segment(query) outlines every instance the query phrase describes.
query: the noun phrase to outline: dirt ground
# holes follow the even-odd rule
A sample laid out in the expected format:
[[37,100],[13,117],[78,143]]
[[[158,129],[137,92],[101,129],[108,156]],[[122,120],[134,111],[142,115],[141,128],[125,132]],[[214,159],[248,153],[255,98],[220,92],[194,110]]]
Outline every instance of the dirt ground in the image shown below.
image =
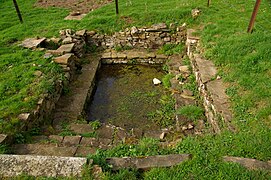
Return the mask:
[[101,7],[107,4],[112,2],[114,0],[39,0],[36,2],[36,6],[41,7],[58,7],[67,8],[69,9],[73,12],[87,13],[93,10]]

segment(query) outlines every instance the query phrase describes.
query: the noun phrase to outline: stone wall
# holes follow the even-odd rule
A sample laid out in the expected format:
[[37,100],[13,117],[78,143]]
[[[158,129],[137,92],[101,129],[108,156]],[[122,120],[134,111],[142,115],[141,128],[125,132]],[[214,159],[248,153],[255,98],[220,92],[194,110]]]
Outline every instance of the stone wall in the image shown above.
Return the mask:
[[234,133],[236,131],[234,127],[231,122],[232,117],[232,113],[230,109],[230,102],[229,98],[226,94],[226,87],[221,78],[217,73],[218,72],[213,62],[204,58],[203,56],[199,54],[200,50],[199,41],[200,39],[192,34],[196,31],[189,29],[187,32],[187,54],[190,58],[191,62],[198,86],[199,91],[203,99],[203,104],[205,108],[205,112],[207,119],[209,123],[212,127],[214,133],[221,133],[222,128],[226,128]]
[[[141,63],[164,63],[168,57],[155,53],[147,51],[151,49],[156,49],[166,44],[175,44],[184,43],[186,39],[186,26],[185,24],[177,28],[173,23],[168,27],[164,22],[150,27],[137,28],[137,27],[128,28],[123,31],[117,32],[111,36],[107,35],[99,34],[93,31],[82,30],[78,31],[74,31],[70,29],[62,30],[59,32],[61,36],[50,38],[29,38],[22,42],[21,46],[29,49],[46,51],[44,58],[47,59],[51,58],[56,63],[62,67],[67,81],[57,80],[54,84],[54,89],[53,93],[43,94],[37,104],[36,108],[30,112],[26,112],[19,115],[18,118],[23,122],[21,130],[27,130],[32,128],[36,124],[42,123],[44,120],[49,118],[52,111],[55,107],[63,91],[63,87],[73,80],[76,71],[81,70],[81,65],[80,58],[84,56],[86,52],[86,46],[96,46],[105,50],[102,58],[102,63],[126,63],[131,61],[135,61]],[[117,52],[113,50],[118,48],[121,50],[128,49],[147,49],[144,53],[140,50],[136,52],[128,51],[116,53]],[[36,72],[37,75],[41,77],[43,76],[42,72]]]
[[96,32],[92,31],[87,32],[87,40],[89,44],[95,45],[104,49],[121,48],[137,48],[152,49],[156,49],[166,44],[175,44],[184,43],[186,39],[186,25],[181,26],[176,28],[175,24],[171,24],[169,28],[165,23],[159,23],[161,24],[156,24],[147,29],[147,27],[141,28],[134,27],[125,29],[125,31],[116,32],[112,36],[108,35],[98,34]]
[[[19,115],[18,118],[22,121],[21,125],[20,130],[25,131],[29,130],[35,125],[39,124],[44,123],[45,120],[50,118],[51,113],[55,108],[56,104],[59,100],[61,96],[63,91],[63,87],[68,85],[74,78],[77,71],[81,69],[81,63],[80,58],[85,54],[86,36],[86,30],[74,32],[71,30],[60,31],[60,38],[52,38],[48,39],[44,38],[34,38],[26,39],[21,45],[26,48],[34,50],[41,50],[46,51],[44,58],[46,59],[50,59],[61,67],[62,67],[65,78],[65,80],[58,79],[54,83],[54,88],[53,92],[42,94],[39,101],[38,101],[35,109],[30,112],[26,112]],[[44,74],[40,71],[34,73],[38,75],[38,76],[42,77]],[[57,49],[52,49],[52,47],[57,47]]]

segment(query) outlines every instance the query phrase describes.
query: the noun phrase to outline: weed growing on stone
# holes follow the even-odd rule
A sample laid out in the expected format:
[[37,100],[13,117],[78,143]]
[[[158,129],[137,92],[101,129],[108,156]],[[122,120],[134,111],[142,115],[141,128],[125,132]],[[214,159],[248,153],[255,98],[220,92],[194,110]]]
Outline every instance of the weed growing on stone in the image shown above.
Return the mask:
[[95,120],[95,121],[90,122],[90,126],[94,129],[92,130],[96,130],[103,125],[101,123],[99,120]]

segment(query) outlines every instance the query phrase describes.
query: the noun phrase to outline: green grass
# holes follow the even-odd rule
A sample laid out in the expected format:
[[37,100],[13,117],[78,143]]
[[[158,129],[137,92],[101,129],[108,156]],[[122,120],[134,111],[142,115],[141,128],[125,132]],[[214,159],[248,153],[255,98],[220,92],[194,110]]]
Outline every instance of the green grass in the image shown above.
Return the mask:
[[162,79],[162,83],[164,87],[168,89],[169,88],[171,87],[171,83],[170,80],[175,76],[171,74],[166,74]]
[[194,121],[204,118],[204,109],[203,109],[200,107],[192,105],[188,105],[190,106],[184,106],[180,108],[177,110],[177,114],[178,114],[182,115],[186,117],[190,120]]
[[166,44],[158,50],[158,53],[168,55],[179,54],[183,54],[185,49],[185,45],[183,44],[177,44],[179,45],[173,44]]
[[[102,160],[107,157],[131,155],[135,156],[145,155],[166,154],[171,152],[180,153],[193,153],[193,160],[172,168],[153,169],[140,176],[147,179],[270,179],[270,174],[260,171],[250,171],[235,164],[225,163],[220,159],[224,155],[228,155],[254,158],[267,161],[271,159],[270,136],[271,95],[271,60],[271,41],[271,23],[270,2],[266,0],[262,2],[258,15],[255,29],[252,34],[247,34],[246,30],[255,1],[235,0],[212,1],[211,7],[207,9],[205,0],[170,0],[166,1],[156,0],[131,0],[132,4],[126,3],[128,0],[120,1],[120,16],[116,17],[114,13],[114,3],[89,13],[83,21],[64,21],[63,19],[68,13],[67,9],[54,8],[42,9],[33,7],[35,0],[24,1],[17,0],[24,19],[24,24],[19,23],[11,1],[5,0],[0,2],[0,127],[0,131],[14,133],[15,126],[20,126],[20,122],[16,118],[19,113],[31,110],[35,105],[42,93],[53,91],[52,79],[62,77],[56,76],[61,71],[57,66],[42,58],[43,53],[25,50],[17,46],[18,42],[27,37],[43,36],[49,37],[58,35],[58,31],[65,28],[80,29],[85,28],[102,32],[110,33],[133,26],[146,26],[156,23],[164,22],[168,24],[174,22],[180,25],[186,22],[189,27],[202,28],[198,33],[201,37],[202,51],[206,57],[214,61],[219,70],[219,74],[228,86],[227,92],[231,99],[234,116],[232,123],[237,127],[238,132],[233,134],[225,130],[219,135],[214,136],[207,134],[201,137],[185,137],[175,148],[162,150],[154,143],[148,142],[149,146],[121,145],[112,150],[98,153],[94,158]],[[110,172],[105,175],[109,179],[132,179],[138,177],[137,171],[121,171],[117,173]],[[190,10],[197,7],[201,9],[201,14],[196,20],[190,17]],[[32,75],[37,70],[41,70],[45,77],[41,80]],[[131,19],[130,23],[125,22],[125,16]],[[194,90],[194,85],[187,88]],[[40,67],[32,64],[43,65]]]

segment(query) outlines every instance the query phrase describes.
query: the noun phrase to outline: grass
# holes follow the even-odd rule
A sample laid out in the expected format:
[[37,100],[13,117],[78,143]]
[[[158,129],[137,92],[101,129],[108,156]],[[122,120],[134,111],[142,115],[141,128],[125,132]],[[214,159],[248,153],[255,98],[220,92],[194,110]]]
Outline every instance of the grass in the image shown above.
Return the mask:
[[[121,145],[109,151],[98,152],[93,158],[102,160],[108,157],[130,155],[134,156],[176,153],[193,153],[193,159],[175,167],[169,168],[153,169],[140,175],[146,179],[270,179],[270,173],[259,171],[250,171],[238,165],[221,161],[221,156],[228,155],[259,159],[266,161],[271,159],[271,150],[270,141],[271,133],[270,129],[271,99],[271,81],[270,77],[271,57],[271,36],[270,27],[271,23],[270,2],[266,0],[262,2],[257,18],[256,26],[252,34],[247,34],[246,29],[255,1],[235,0],[213,1],[210,8],[206,8],[206,0],[170,0],[166,1],[154,0],[144,0],[120,2],[120,16],[116,17],[114,13],[114,3],[89,13],[83,21],[64,21],[63,18],[68,14],[68,10],[57,8],[42,9],[33,7],[35,0],[24,1],[18,0],[25,24],[19,24],[11,1],[5,0],[0,2],[0,121],[0,131],[14,133],[14,127],[19,126],[20,122],[16,118],[19,113],[28,111],[33,108],[42,93],[53,90],[53,78],[62,78],[58,76],[60,70],[57,66],[42,58],[43,52],[34,52],[17,47],[18,42],[27,37],[43,36],[47,37],[56,36],[59,30],[67,28],[78,29],[85,28],[102,32],[110,33],[133,26],[146,26],[156,23],[164,22],[168,24],[174,22],[180,25],[186,22],[188,26],[200,29],[198,33],[201,37],[202,51],[207,58],[213,60],[219,69],[219,74],[228,85],[227,92],[231,99],[234,116],[232,123],[239,129],[238,133],[233,134],[225,130],[219,135],[206,134],[201,137],[186,137],[175,147],[171,149],[161,149],[155,143],[145,142],[146,146],[140,145]],[[106,179],[134,179],[138,177],[137,171],[124,170],[116,173],[112,172],[106,173]],[[198,7],[201,11],[201,15],[196,20],[190,17],[191,9]],[[44,74],[44,79],[39,79],[32,74],[37,70],[41,70]],[[131,20],[126,22],[127,17]],[[43,66],[32,66],[34,64]]]
[[179,54],[183,53],[185,49],[185,45],[183,44],[177,44],[179,45],[173,44],[166,44],[158,50],[158,53],[168,55]]
[[160,106],[161,105],[159,109],[158,109],[154,112],[150,112],[147,114],[148,118],[160,126],[164,128],[166,128],[174,125],[175,121],[174,117],[175,111],[174,107],[175,103],[175,99],[172,96],[168,95],[162,95],[159,101]]
[[173,75],[168,73],[168,74],[165,75],[162,79],[162,83],[164,87],[168,89],[169,88],[171,87],[171,83],[170,80],[175,76]]
[[177,114],[178,114],[182,115],[186,117],[190,120],[194,121],[204,118],[204,110],[201,108],[197,106],[191,105],[187,106],[184,106],[180,108],[177,110]]

